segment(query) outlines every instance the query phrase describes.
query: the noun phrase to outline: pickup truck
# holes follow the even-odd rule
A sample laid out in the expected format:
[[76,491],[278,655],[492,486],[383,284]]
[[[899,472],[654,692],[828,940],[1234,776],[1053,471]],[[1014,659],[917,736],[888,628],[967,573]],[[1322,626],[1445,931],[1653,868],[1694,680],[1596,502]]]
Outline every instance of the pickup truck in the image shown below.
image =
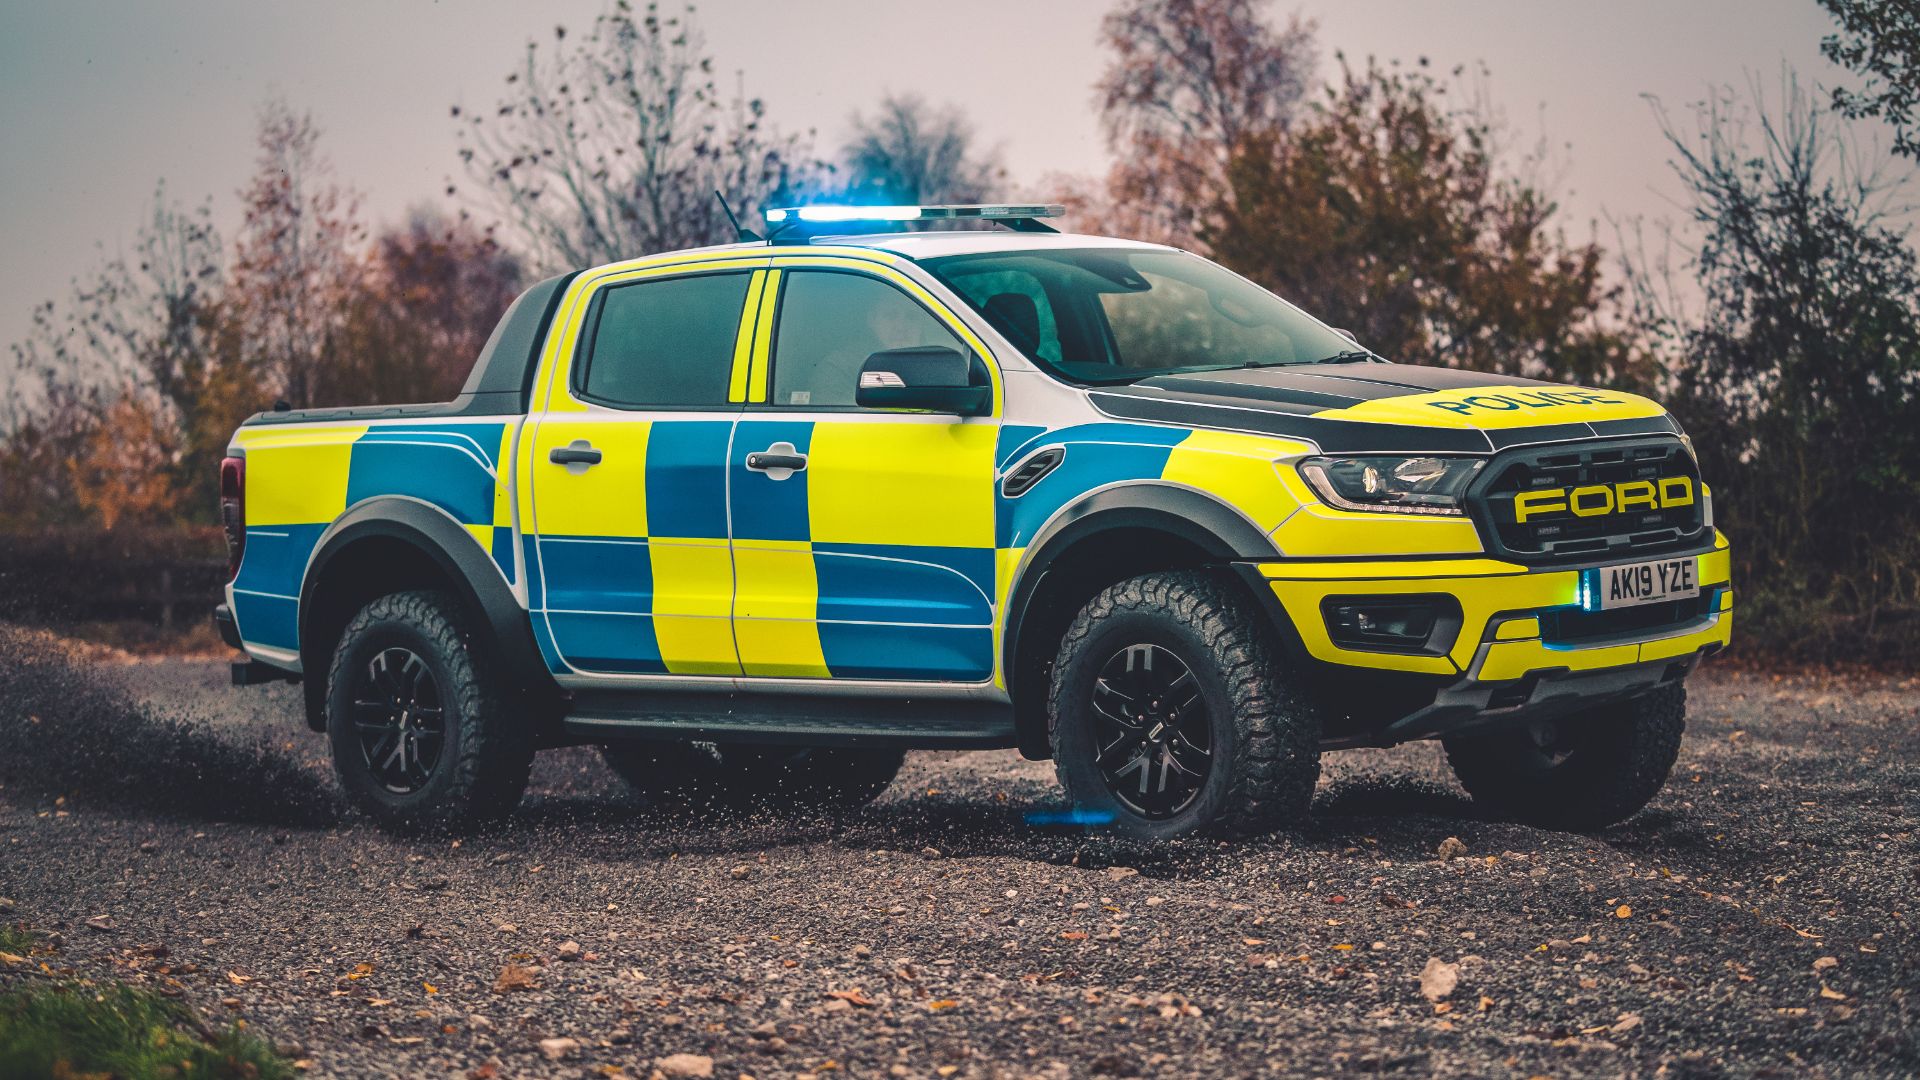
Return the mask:
[[[1010,748],[1054,763],[1074,817],[1143,838],[1261,832],[1303,819],[1324,751],[1438,738],[1469,795],[1494,813],[1551,827],[1595,829],[1629,817],[1658,792],[1679,750],[1688,673],[1730,637],[1729,561],[1689,439],[1660,405],[1630,393],[1381,359],[1347,335],[1218,265],[1168,246],[1055,232],[1048,207],[805,208],[768,210],[769,238],[638,258],[540,281],[507,310],[457,399],[443,404],[263,412],[239,427],[220,470],[232,576],[216,618],[225,639],[246,653],[235,682],[303,681],[308,725],[327,734],[342,786],[357,806],[392,828],[459,827],[509,813],[521,796],[537,749],[590,743],[647,800],[855,807],[881,793],[910,748]],[[1008,229],[859,232],[861,219],[981,219]]]

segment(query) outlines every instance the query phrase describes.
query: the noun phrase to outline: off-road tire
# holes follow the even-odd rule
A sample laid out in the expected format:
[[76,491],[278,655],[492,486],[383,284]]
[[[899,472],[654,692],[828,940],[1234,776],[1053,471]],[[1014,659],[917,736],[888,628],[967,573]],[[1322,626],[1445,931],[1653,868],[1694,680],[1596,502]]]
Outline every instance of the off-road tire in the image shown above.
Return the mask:
[[[1253,835],[1304,821],[1319,774],[1320,706],[1298,673],[1292,670],[1262,615],[1233,585],[1206,571],[1178,571],[1136,577],[1102,590],[1085,605],[1062,638],[1049,687],[1050,740],[1058,778],[1075,809],[1111,818],[1114,830],[1143,839],[1166,839],[1198,832],[1220,835]],[[1165,817],[1148,817],[1126,806],[1112,793],[1097,761],[1094,687],[1103,666],[1124,649],[1137,644],[1157,645],[1175,655],[1197,680],[1211,739],[1211,764],[1191,803]]]
[[905,752],[895,749],[747,747],[688,743],[613,745],[602,749],[607,765],[649,804],[671,808],[727,810],[749,809],[761,805],[836,810],[854,809],[874,800],[892,782],[902,763]]
[[1670,684],[1625,701],[1612,702],[1556,721],[1572,742],[1563,759],[1551,764],[1542,756],[1533,734],[1527,728],[1477,736],[1453,736],[1443,740],[1450,767],[1475,803],[1496,816],[1552,829],[1591,831],[1618,824],[1642,809],[1662,788],[1678,755],[1685,726],[1686,700],[1684,684]]
[[[474,634],[468,614],[452,595],[438,591],[407,591],[381,597],[369,603],[348,624],[336,648],[327,679],[328,732],[337,775],[350,803],[382,826],[397,831],[458,830],[502,818],[518,805],[527,785],[534,749],[532,719],[508,707],[514,699],[500,683],[485,643]],[[417,790],[402,794],[387,790],[368,768],[353,726],[354,672],[390,647],[407,649],[424,661],[438,686],[444,715],[444,742],[428,780]]]

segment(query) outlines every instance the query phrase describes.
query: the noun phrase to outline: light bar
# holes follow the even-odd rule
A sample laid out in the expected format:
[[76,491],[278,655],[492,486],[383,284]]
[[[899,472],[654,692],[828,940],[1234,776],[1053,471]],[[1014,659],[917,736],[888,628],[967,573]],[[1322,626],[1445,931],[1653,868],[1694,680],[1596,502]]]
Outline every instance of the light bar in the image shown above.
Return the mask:
[[789,226],[795,223],[842,223],[849,222],[977,219],[1003,221],[1022,220],[1064,216],[1065,207],[1057,204],[994,204],[984,205],[881,206],[825,205],[767,209],[764,218],[769,226]]

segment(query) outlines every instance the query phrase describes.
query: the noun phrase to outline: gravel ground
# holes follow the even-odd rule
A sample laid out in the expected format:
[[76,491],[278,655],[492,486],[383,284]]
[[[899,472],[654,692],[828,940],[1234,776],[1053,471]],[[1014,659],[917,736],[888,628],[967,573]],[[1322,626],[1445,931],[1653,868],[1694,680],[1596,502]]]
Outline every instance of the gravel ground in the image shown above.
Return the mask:
[[[0,646],[0,898],[1,915],[56,935],[49,966],[181,993],[210,1018],[243,1019],[319,1075],[695,1075],[708,1057],[715,1076],[1214,1076],[1375,1073],[1476,1075],[1913,1075],[1919,1071],[1919,812],[1920,679],[1772,679],[1711,671],[1695,680],[1689,737],[1669,789],[1635,820],[1596,837],[1549,832],[1477,818],[1432,745],[1330,755],[1312,819],[1295,832],[1255,842],[1132,849],[1099,837],[1027,827],[1027,811],[1060,805],[1049,767],[1006,753],[913,755],[896,785],[869,810],[839,819],[676,820],[639,809],[589,749],[543,754],[528,801],[506,827],[460,840],[394,839],[344,815],[326,779],[323,740],[301,727],[288,689],[228,690],[218,663],[65,664],[46,660],[17,638]],[[1450,836],[1465,852],[1437,857]]]

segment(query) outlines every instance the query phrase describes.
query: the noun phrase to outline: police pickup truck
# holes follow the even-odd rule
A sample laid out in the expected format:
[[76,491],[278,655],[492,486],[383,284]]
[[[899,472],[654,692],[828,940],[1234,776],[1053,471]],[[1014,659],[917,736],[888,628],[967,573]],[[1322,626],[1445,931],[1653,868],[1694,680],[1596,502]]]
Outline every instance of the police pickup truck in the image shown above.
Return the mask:
[[[234,681],[302,680],[310,727],[327,733],[341,783],[358,807],[390,827],[459,826],[510,812],[542,747],[591,743],[645,797],[852,807],[883,791],[909,748],[1009,748],[1054,762],[1074,814],[1140,837],[1259,832],[1303,818],[1326,750],[1438,738],[1471,797],[1497,814],[1561,828],[1598,828],[1636,813],[1663,785],[1682,738],[1685,677],[1730,636],[1729,560],[1689,440],[1660,405],[1629,393],[1382,360],[1336,329],[1206,259],[1164,246],[1053,231],[1055,206],[770,209],[767,236],[570,272],[534,285],[510,307],[452,403],[261,413],[238,429],[220,471],[232,575],[216,620],[247,657]],[[1006,229],[906,230],[897,222],[962,218]]]

